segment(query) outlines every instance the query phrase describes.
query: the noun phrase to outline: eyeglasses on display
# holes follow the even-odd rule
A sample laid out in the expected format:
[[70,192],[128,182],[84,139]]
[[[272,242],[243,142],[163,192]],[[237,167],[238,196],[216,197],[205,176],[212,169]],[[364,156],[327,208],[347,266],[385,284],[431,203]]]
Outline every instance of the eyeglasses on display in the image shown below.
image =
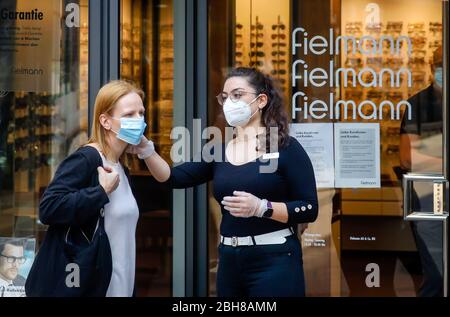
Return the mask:
[[236,103],[244,96],[248,94],[252,94],[254,95],[258,94],[256,92],[252,92],[239,89],[238,90],[234,90],[228,95],[229,94],[223,92],[219,93],[216,97],[219,104],[220,105],[222,106],[229,97],[232,102]]

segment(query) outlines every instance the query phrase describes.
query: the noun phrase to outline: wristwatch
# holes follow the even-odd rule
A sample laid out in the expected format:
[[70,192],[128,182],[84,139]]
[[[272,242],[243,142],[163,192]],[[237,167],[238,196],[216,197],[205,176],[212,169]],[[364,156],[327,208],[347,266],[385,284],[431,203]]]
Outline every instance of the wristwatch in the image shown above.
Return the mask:
[[267,210],[263,213],[263,217],[266,218],[271,218],[273,214],[273,208],[271,202],[267,200],[267,205],[266,203]]

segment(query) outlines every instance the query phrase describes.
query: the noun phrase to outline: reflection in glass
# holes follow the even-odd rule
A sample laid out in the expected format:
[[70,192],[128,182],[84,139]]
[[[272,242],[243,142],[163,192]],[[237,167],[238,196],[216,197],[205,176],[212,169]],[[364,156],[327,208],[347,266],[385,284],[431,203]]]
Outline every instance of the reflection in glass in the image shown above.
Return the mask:
[[[80,27],[69,27],[66,23],[66,16],[58,1],[39,0],[41,9],[50,7],[48,18],[45,23],[38,25],[34,24],[35,31],[51,35],[48,43],[37,43],[46,46],[46,53],[54,59],[50,65],[43,65],[53,80],[52,89],[39,89],[35,78],[29,76],[23,84],[37,88],[32,91],[18,88],[11,91],[0,92],[0,237],[24,236],[37,238],[37,249],[42,241],[46,228],[38,221],[38,209],[40,197],[52,178],[58,164],[66,157],[87,141],[88,117],[88,0],[79,0],[80,12]],[[17,52],[0,50],[0,60],[16,67],[32,62],[26,55],[27,49],[22,47]],[[7,8],[21,10],[26,1],[5,1],[0,2],[0,9]],[[13,22],[1,19],[0,28],[4,31],[5,23],[13,23],[18,33],[28,22],[18,20]],[[31,57],[40,61],[45,60],[45,55]],[[41,41],[46,41],[44,35]],[[54,25],[60,26],[55,30]],[[58,32],[59,36],[52,36]]]

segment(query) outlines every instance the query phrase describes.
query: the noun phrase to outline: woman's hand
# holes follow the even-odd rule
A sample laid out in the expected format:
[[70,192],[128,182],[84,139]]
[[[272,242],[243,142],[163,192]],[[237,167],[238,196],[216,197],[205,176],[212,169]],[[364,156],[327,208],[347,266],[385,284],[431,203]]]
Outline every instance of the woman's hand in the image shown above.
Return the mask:
[[109,194],[115,190],[118,186],[120,181],[119,174],[110,167],[107,166],[103,167],[100,166],[97,168],[98,172],[99,182],[107,194]]
[[141,141],[138,145],[129,145],[126,150],[127,153],[133,154],[137,154],[138,158],[144,160],[145,164],[152,175],[156,180],[160,182],[164,182],[168,180],[170,176],[171,172],[170,166],[167,163],[163,158],[161,158],[155,150],[154,143],[150,140],[149,140],[144,136],[142,136]]
[[137,154],[139,158],[140,159],[144,159],[144,160],[149,157],[155,153],[155,150],[154,143],[146,138],[145,136],[142,136],[141,141],[138,145],[129,145],[126,150],[126,152],[132,154]]
[[236,217],[242,217],[246,218],[254,216],[257,217],[262,217],[263,214],[267,209],[265,201],[249,193],[241,191],[234,191],[233,194],[235,196],[225,196],[221,203],[224,205],[224,209],[230,212],[230,214]]

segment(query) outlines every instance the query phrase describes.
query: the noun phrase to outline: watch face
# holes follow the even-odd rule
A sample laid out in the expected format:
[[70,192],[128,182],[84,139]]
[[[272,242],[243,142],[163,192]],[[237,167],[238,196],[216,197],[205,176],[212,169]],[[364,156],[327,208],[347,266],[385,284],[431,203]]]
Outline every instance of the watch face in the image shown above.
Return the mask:
[[268,209],[264,212],[263,217],[269,218],[271,217],[273,213],[273,209],[271,208]]

